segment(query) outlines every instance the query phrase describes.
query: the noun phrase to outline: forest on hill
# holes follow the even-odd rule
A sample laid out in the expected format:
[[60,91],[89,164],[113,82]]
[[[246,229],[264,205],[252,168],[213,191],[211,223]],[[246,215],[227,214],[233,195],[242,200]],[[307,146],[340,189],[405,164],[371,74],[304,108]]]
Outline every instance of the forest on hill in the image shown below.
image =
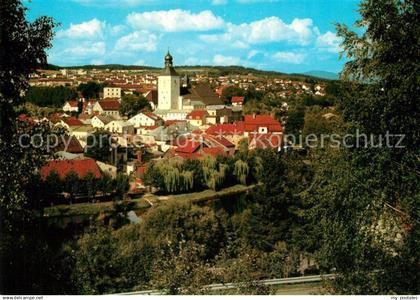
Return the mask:
[[[187,73],[206,74],[214,76],[243,75],[247,75],[251,74],[255,76],[268,77],[275,77],[286,78],[292,80],[299,80],[304,81],[308,79],[327,80],[331,80],[338,79],[331,73],[316,72],[305,74],[307,73],[299,74],[289,74],[275,71],[261,70],[258,69],[240,66],[217,66],[195,65],[180,65],[174,67],[181,73]],[[155,72],[160,70],[161,68],[157,67],[129,65],[115,64],[93,65],[69,66],[63,67],[49,64],[43,69],[49,70],[72,69],[83,69],[90,70],[94,69],[99,70],[130,70],[135,71],[137,70]]]

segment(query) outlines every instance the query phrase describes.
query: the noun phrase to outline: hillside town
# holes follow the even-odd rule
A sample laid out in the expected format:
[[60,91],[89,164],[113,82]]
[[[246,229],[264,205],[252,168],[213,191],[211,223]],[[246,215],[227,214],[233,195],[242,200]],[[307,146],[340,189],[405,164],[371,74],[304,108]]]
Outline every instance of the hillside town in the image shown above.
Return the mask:
[[[72,87],[93,82],[104,85],[97,99],[86,99],[80,94],[78,98],[66,101],[61,110],[41,119],[34,119],[23,114],[18,117],[22,121],[45,121],[55,128],[62,128],[65,132],[65,136],[52,151],[56,155],[40,170],[41,176],[45,181],[52,172],[57,172],[62,181],[72,171],[81,179],[91,172],[98,180],[102,174],[115,178],[120,172],[130,178],[130,192],[142,192],[147,188],[144,184],[142,178],[149,162],[167,158],[198,159],[210,156],[233,156],[244,141],[249,150],[261,148],[272,148],[278,151],[284,146],[283,135],[285,123],[277,120],[274,114],[245,114],[243,110],[245,96],[233,96],[227,101],[223,97],[223,90],[232,86],[247,90],[251,84],[257,90],[262,91],[276,86],[276,96],[282,98],[292,95],[311,94],[321,96],[325,94],[325,84],[311,84],[278,78],[265,79],[251,75],[210,77],[202,75],[180,76],[173,65],[173,58],[169,51],[164,58],[164,68],[152,74],[123,70],[104,70],[63,69],[58,72],[40,72],[31,76],[30,85],[52,87],[63,86]],[[148,101],[148,109],[143,109],[128,116],[121,115],[121,103],[124,95],[141,95]],[[102,159],[88,154],[91,147],[98,147],[89,139],[99,132],[109,134],[111,150]],[[287,103],[283,102],[282,108],[287,111]]]

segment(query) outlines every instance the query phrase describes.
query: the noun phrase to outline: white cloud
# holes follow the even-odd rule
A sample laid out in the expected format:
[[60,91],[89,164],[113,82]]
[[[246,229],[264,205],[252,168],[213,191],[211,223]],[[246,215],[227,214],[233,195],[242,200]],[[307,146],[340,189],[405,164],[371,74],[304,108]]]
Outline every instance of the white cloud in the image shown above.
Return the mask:
[[285,41],[289,43],[303,45],[307,45],[315,38],[315,30],[311,19],[294,19],[291,24],[287,24],[277,17],[272,16],[264,19],[249,23],[245,23],[237,25],[228,22],[226,32],[221,34],[209,34],[201,35],[200,39],[206,42],[213,43],[229,43],[233,45],[237,44],[241,42],[243,47],[244,44],[254,44]]
[[64,51],[64,54],[79,57],[89,57],[94,56],[96,55],[101,56],[105,55],[106,50],[106,46],[104,42],[100,42],[92,43],[88,42],[84,42],[75,46],[69,47]]
[[342,41],[342,39],[335,34],[330,31],[328,31],[324,34],[318,36],[316,43],[316,45],[319,50],[333,53],[337,53],[341,50],[340,45]]
[[211,3],[213,5],[223,5],[227,4],[228,1],[226,0],[212,0]]
[[122,25],[114,25],[116,26],[111,26],[109,29],[110,34],[114,36],[118,35],[123,32],[126,28],[126,26]]
[[251,59],[252,58],[260,52],[256,50],[252,50],[250,51],[249,52],[247,58],[247,59]]
[[240,62],[240,58],[232,56],[226,56],[218,54],[216,55],[215,55],[213,59],[213,63],[216,65],[238,65]]
[[102,22],[95,18],[94,19],[78,24],[71,24],[67,30],[62,30],[57,32],[57,37],[62,38],[60,37],[79,39],[90,39],[103,38],[103,31],[105,27],[105,22]]
[[278,52],[273,55],[273,58],[279,62],[285,63],[296,64],[300,64],[304,62],[306,55],[302,53],[288,52]]
[[124,51],[141,51],[141,50],[149,52],[155,51],[157,48],[157,36],[154,34],[152,34],[145,30],[140,31],[136,31],[131,33],[118,39],[115,46],[115,50]]
[[169,32],[188,31],[204,31],[223,27],[224,23],[223,19],[214,15],[210,10],[206,10],[196,14],[186,10],[175,9],[175,10],[145,12],[141,13],[132,13],[127,16],[127,20],[130,25],[137,29],[149,29]]

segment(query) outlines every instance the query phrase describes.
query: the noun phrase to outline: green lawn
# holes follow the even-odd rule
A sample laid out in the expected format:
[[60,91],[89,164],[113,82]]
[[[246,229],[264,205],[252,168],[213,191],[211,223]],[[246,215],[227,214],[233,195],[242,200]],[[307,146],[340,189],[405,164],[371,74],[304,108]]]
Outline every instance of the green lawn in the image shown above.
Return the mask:
[[[44,209],[44,216],[47,217],[72,216],[89,215],[93,215],[98,214],[102,212],[109,212],[113,210],[113,206],[114,202],[110,201],[111,202],[91,203],[85,203],[66,205],[58,205],[49,207]],[[137,199],[139,200],[124,201],[125,203],[133,205],[133,210],[140,210],[149,208],[151,205],[144,199]]]
[[[133,205],[133,210],[144,210],[156,204],[163,203],[167,201],[190,201],[193,203],[198,203],[232,195],[246,192],[256,186],[254,185],[248,186],[240,185],[236,185],[231,187],[226,188],[219,191],[207,190],[199,192],[183,194],[163,196],[157,196],[152,194],[148,194],[142,197],[127,201],[124,202],[129,205]],[[95,215],[104,212],[109,212],[113,210],[113,201],[108,202],[94,203],[85,203],[66,205],[58,205],[46,208],[45,207],[44,214],[45,217],[60,217],[88,215]]]

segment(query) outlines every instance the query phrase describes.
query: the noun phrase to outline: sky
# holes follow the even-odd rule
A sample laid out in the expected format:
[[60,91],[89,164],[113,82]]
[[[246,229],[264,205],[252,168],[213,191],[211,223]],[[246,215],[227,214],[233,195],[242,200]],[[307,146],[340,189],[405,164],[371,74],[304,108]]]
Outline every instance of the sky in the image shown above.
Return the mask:
[[317,70],[339,73],[345,61],[339,60],[340,44],[341,40],[336,36],[334,24],[338,22],[351,26],[359,17],[357,10],[359,0],[175,0],[170,1],[156,0],[34,0],[23,2],[28,9],[28,19],[32,21],[40,16],[48,15],[61,24],[56,30],[52,48],[48,50],[49,63],[64,66],[92,64],[115,64],[163,66],[163,58],[169,49],[174,58],[174,65],[238,65],[266,70],[271,70],[289,73],[300,73]]

